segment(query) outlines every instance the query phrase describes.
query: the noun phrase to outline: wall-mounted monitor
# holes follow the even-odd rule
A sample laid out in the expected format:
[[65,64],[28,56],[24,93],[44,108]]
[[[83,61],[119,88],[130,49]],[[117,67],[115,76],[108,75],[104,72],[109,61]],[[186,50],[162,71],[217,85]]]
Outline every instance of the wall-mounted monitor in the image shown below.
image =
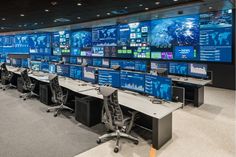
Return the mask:
[[105,70],[99,69],[98,72],[98,84],[101,85],[109,85],[113,87],[119,88],[120,86],[120,72],[115,70],[107,70],[109,69]]
[[160,61],[151,61],[151,70],[156,70],[161,68],[162,69],[167,69],[168,71],[169,67],[169,63],[168,62]]
[[150,59],[151,57],[151,52],[150,47],[138,47],[134,49],[133,54],[133,58],[139,58]]
[[62,57],[62,61],[65,63],[70,63],[70,57],[64,57],[66,56]]
[[135,70],[135,61],[133,60],[122,60],[123,64],[122,62],[122,68],[121,66],[122,69],[131,70]]
[[93,28],[92,31],[92,41],[94,46],[116,46],[117,44],[117,26],[107,26],[105,27],[101,27]]
[[125,46],[121,46],[123,47],[118,47],[117,51],[117,55],[115,56],[118,58],[133,58],[133,48]]
[[197,50],[192,46],[175,46],[174,51],[174,58],[177,60],[193,60],[197,59]]
[[92,67],[83,67],[83,71],[82,80],[93,83],[96,83],[97,81],[96,73],[96,69]]
[[37,61],[31,61],[31,69],[34,71],[40,71],[41,69],[41,62]]
[[123,66],[123,60],[113,59],[111,59],[110,62],[110,68],[113,68],[119,66],[121,69]]
[[82,64],[90,66],[93,66],[93,59],[91,58],[83,58],[82,60]]
[[110,66],[110,60],[106,58],[103,58],[102,61],[102,67],[109,68]]
[[102,65],[102,58],[93,58],[93,66],[97,67],[101,67]]
[[135,69],[133,70],[138,71],[146,72],[147,70],[147,63],[148,65],[147,61],[141,60],[136,60],[135,63]]
[[70,58],[70,62],[68,63],[73,64],[77,64],[77,57],[70,57],[69,60]]
[[28,34],[17,34],[19,35],[15,35],[14,38],[14,48],[12,52],[9,53],[20,54],[28,54],[29,52],[29,38]]
[[70,35],[71,35],[69,31],[60,31],[58,32],[54,32],[52,38],[53,54],[54,55],[70,55]]
[[71,65],[70,68],[70,77],[74,79],[78,79],[81,80],[82,78],[82,67],[81,66],[77,66]]
[[79,64],[79,65],[83,63],[83,61],[82,57],[77,57],[77,64]]
[[22,63],[22,60],[21,59],[17,59],[13,58],[12,61],[12,66],[19,67],[21,67]]
[[95,57],[104,57],[104,47],[99,46],[95,46],[93,47],[92,48],[92,56]]
[[49,63],[47,62],[41,62],[41,71],[45,72],[49,72]]
[[104,48],[104,57],[117,57],[117,47],[115,46],[104,46],[103,50]]
[[170,60],[174,59],[173,54],[173,49],[171,48],[163,48],[151,47],[151,59],[158,60]]
[[22,60],[21,66],[24,68],[29,68],[30,66],[30,59],[22,59],[21,62]]
[[61,57],[59,56],[50,56],[49,58],[50,62],[57,62],[61,61]]
[[145,88],[145,74],[141,73],[127,71],[123,71],[123,69],[120,73],[120,80],[121,88],[122,88],[134,91],[140,92],[144,92]]
[[162,77],[159,76],[146,74],[145,79],[145,93],[149,94],[150,95],[154,96],[160,99],[163,99],[168,101],[172,101],[172,80],[170,78]]
[[179,75],[187,76],[188,74],[188,64],[183,62],[170,62],[169,65],[169,72],[170,74]]
[[91,47],[92,45],[92,35],[91,30],[76,30],[78,31],[73,31],[71,34],[71,47],[74,48],[82,48]]
[[29,37],[29,52],[32,54],[46,54],[51,55],[51,34],[49,33],[38,33],[36,34],[30,34]]
[[188,75],[194,77],[203,78],[207,78],[207,64],[201,64],[193,63],[189,63],[188,66]]
[[93,53],[92,50],[92,48],[81,48],[81,54],[79,55],[86,57],[91,57]]
[[118,45],[121,46],[142,47],[145,46],[149,46],[150,42],[149,41],[149,35],[150,23],[148,22],[136,22],[134,23],[124,24],[120,24],[119,27],[119,34]]

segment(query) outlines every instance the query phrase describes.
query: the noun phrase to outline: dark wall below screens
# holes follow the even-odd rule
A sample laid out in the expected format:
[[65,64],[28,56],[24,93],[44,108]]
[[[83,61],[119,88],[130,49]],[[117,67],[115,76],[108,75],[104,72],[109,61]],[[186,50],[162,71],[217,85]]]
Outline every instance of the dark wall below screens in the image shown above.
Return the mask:
[[235,65],[225,64],[215,64],[211,63],[209,64],[208,65],[208,69],[209,71],[213,71],[213,84],[212,86],[220,88],[222,88],[234,90],[236,89],[235,86]]

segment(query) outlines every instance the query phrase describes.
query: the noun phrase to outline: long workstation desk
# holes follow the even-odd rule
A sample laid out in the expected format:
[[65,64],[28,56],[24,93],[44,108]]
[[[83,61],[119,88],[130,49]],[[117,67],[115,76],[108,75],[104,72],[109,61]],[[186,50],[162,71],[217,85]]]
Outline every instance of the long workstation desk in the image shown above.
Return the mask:
[[200,105],[204,104],[204,86],[205,86],[212,83],[212,79],[208,80],[196,78],[188,77],[177,76],[173,75],[170,75],[167,77],[171,78],[174,83],[175,86],[179,86],[185,88],[185,100],[193,102],[194,106],[197,107],[202,106]]
[[[165,102],[161,104],[155,104],[151,102],[149,97],[138,94],[133,93],[128,91],[118,90],[119,102],[122,106],[135,110],[151,118],[152,120],[152,144],[155,149],[159,149],[167,142],[172,138],[172,113],[176,110],[182,107],[183,103],[179,102]],[[96,89],[99,85],[94,85],[89,83],[64,77],[59,77],[59,84],[63,87],[76,93],[100,99],[103,99],[103,96],[98,93]],[[49,83],[48,76],[50,76],[46,73],[36,74],[33,73],[28,75],[34,79],[45,84],[45,83]],[[8,70],[15,74],[20,75],[20,69],[15,67],[7,66]]]

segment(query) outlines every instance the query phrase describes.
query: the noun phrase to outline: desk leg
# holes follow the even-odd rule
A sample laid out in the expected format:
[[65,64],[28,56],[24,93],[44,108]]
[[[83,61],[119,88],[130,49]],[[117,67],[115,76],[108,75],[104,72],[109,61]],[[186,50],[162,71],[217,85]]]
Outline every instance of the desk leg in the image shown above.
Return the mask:
[[159,149],[167,142],[172,138],[172,112],[161,119],[159,119],[153,118],[152,123],[153,123],[152,134],[152,143],[154,148],[158,150]]

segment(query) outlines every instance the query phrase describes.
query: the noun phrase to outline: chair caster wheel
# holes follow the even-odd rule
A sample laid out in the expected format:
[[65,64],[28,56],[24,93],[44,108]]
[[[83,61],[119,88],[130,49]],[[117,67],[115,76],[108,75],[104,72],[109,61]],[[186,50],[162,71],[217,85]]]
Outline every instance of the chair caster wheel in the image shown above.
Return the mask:
[[45,111],[49,113],[51,111],[48,109]]
[[24,96],[19,96],[19,98],[22,98]]
[[115,147],[114,150],[115,153],[118,153],[119,152],[119,148],[117,147]]
[[4,92],[6,89],[3,89]]
[[101,144],[101,139],[97,139],[97,144]]
[[26,98],[22,99],[25,101],[26,101]]
[[54,117],[57,117],[57,114],[54,114]]
[[137,145],[139,144],[139,141],[135,141],[134,144]]

